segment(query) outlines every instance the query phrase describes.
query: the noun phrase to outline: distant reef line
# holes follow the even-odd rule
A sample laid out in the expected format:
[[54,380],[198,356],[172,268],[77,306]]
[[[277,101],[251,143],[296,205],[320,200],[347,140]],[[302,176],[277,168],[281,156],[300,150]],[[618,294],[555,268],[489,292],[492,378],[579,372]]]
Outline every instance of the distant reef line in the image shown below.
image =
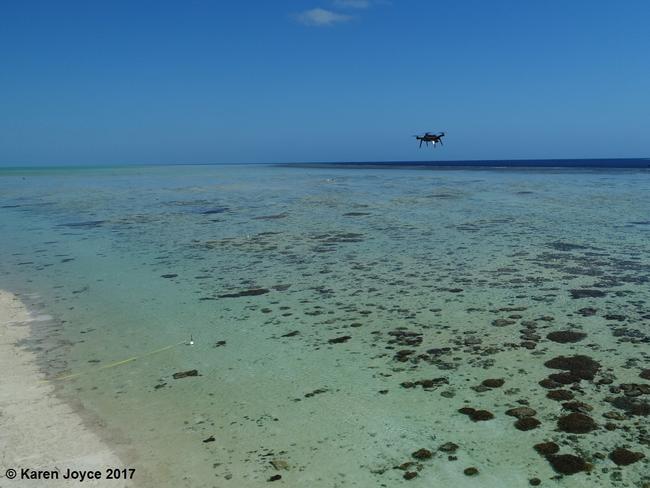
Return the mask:
[[650,169],[650,158],[630,158],[628,159],[540,159],[496,160],[469,160],[447,161],[403,161],[381,162],[314,162],[292,163],[278,163],[273,166],[281,167],[308,168],[336,168],[369,169],[377,168],[386,169],[464,169],[473,168],[496,169],[562,169],[566,168],[581,169]]

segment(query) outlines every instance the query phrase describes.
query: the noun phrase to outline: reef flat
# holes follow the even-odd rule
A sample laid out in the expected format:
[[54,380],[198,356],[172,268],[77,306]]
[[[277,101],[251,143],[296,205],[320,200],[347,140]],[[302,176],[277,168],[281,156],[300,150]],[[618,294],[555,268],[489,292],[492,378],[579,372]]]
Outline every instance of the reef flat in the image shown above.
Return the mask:
[[47,310],[54,322],[43,334],[37,354],[47,377],[73,376],[57,384],[59,395],[103,421],[97,430],[118,435],[134,451],[137,464],[151,475],[141,486],[242,487],[269,486],[482,486],[645,487],[650,483],[650,224],[650,176],[643,170],[473,170],[436,171],[248,166],[188,166],[52,171],[36,175],[0,174],[1,285],[21,295],[30,308]]

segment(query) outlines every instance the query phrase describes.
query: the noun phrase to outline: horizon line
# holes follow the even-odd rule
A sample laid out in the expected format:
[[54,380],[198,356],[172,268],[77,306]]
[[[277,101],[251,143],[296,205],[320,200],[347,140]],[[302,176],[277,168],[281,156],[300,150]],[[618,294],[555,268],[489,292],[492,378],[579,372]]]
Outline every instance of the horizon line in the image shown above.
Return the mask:
[[[581,164],[565,164],[558,167],[600,167],[596,164],[584,164],[590,162],[596,163],[609,161],[614,162],[634,162],[638,163],[627,167],[632,168],[641,168],[650,167],[650,157],[631,157],[619,158],[608,157],[610,158],[526,158],[504,159],[461,159],[439,160],[401,160],[379,161],[366,160],[360,161],[305,161],[283,162],[180,162],[167,163],[163,162],[157,163],[136,162],[122,163],[83,163],[55,164],[28,163],[5,165],[0,163],[0,170],[17,169],[92,168],[159,166],[217,166],[221,165],[228,166],[246,165],[290,167],[301,166],[340,166],[349,165],[368,166],[372,165],[381,166],[399,165],[404,166],[435,166],[450,167],[473,166],[485,167],[494,166],[501,166],[505,163],[513,163],[521,167],[526,167],[526,163],[541,163],[543,167],[549,167],[546,163],[583,163]],[[623,168],[626,166],[617,166]]]

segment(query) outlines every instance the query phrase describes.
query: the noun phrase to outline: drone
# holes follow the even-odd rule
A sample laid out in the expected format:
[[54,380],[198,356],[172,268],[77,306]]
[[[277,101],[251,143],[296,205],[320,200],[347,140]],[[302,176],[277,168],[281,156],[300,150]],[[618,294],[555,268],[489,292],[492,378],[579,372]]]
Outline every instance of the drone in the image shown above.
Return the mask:
[[443,145],[442,139],[445,135],[444,131],[437,134],[434,134],[427,131],[424,135],[414,135],[415,138],[420,141],[419,145],[420,149],[424,141],[428,147],[430,142],[433,143],[434,149],[437,143]]

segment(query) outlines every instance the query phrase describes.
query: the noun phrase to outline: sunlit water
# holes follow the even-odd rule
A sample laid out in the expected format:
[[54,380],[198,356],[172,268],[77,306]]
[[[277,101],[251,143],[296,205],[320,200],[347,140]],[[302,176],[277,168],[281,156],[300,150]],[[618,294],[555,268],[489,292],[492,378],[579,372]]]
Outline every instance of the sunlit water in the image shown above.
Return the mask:
[[[650,456],[650,383],[641,371],[650,368],[650,173],[643,170],[439,170],[299,168],[260,166],[186,166],[88,169],[0,170],[0,287],[16,292],[36,311],[53,317],[36,323],[30,347],[39,352],[44,370],[107,440],[117,445],[142,486],[234,487],[267,486],[271,477],[280,475],[283,486],[337,487],[396,486],[527,486],[536,477],[546,486],[639,486],[650,481],[648,457],[619,468],[608,456],[617,447]],[[598,362],[592,373],[541,386],[538,382],[561,371],[544,365],[559,356],[585,355]],[[532,446],[545,441],[556,441],[562,454],[577,455],[585,464],[577,474],[560,476],[562,459],[541,456]],[[557,421],[576,410],[597,424],[584,433],[563,432]],[[528,405],[541,425],[521,431],[506,410]],[[546,335],[568,330],[584,333],[577,342],[557,343]],[[464,407],[489,411],[494,417],[480,422],[457,411]],[[480,387],[485,379],[504,379],[502,387]],[[433,452],[429,459],[411,457],[421,447]],[[172,374],[195,369],[199,375],[175,379]],[[458,449],[437,450],[452,441]]]

